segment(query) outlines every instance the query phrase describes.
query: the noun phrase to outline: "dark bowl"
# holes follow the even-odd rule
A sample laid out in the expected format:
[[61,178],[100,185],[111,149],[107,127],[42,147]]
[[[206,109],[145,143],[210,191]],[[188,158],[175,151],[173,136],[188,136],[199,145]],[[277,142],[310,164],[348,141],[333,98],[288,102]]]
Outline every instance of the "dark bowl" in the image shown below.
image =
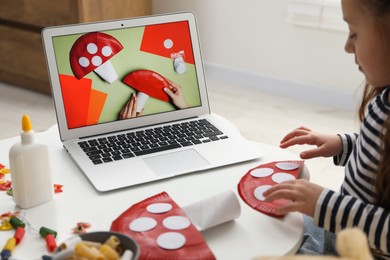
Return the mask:
[[138,244],[131,238],[130,237],[120,233],[112,232],[108,232],[102,231],[100,232],[92,232],[80,235],[81,239],[87,241],[91,241],[95,242],[104,243],[110,236],[115,235],[120,240],[120,244],[124,251],[125,250],[127,249],[132,251],[133,253],[133,260],[138,260],[140,255],[140,249]]

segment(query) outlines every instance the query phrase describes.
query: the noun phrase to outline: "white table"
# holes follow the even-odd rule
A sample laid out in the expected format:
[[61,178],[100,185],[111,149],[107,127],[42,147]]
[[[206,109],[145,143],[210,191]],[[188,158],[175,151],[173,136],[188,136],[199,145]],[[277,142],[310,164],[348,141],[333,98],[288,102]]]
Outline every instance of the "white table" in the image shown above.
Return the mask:
[[[48,144],[53,165],[53,182],[64,185],[62,193],[55,194],[53,200],[37,207],[25,210],[26,217],[30,221],[31,226],[38,229],[42,226],[58,231],[57,240],[58,244],[72,235],[72,228],[76,226],[77,222],[87,222],[92,225],[87,231],[106,231],[110,229],[111,224],[118,216],[132,205],[165,190],[178,205],[184,206],[209,197],[227,190],[232,190],[237,194],[237,185],[243,175],[250,169],[258,165],[273,161],[299,159],[294,155],[281,149],[261,143],[257,143],[258,147],[264,151],[265,156],[258,160],[243,163],[183,176],[173,178],[107,193],[100,193],[94,189],[87,179],[71,160],[62,147],[56,125],[45,132],[37,134],[37,140]],[[211,250],[218,259],[251,259],[256,256],[267,255],[282,255],[295,253],[301,242],[303,230],[303,216],[298,213],[289,214],[283,219],[273,218],[255,211],[240,200],[241,208],[241,216],[235,220],[212,228],[202,232]],[[45,240],[32,231],[27,229],[25,236],[20,244],[15,249],[12,256],[16,259],[39,259],[42,255],[47,254]],[[19,141],[19,136],[0,141],[0,162],[9,168],[8,151],[12,144]],[[7,212],[21,211],[15,205],[11,197],[0,191],[0,215]],[[0,231],[0,250],[4,245],[8,238],[13,236],[15,231]]]

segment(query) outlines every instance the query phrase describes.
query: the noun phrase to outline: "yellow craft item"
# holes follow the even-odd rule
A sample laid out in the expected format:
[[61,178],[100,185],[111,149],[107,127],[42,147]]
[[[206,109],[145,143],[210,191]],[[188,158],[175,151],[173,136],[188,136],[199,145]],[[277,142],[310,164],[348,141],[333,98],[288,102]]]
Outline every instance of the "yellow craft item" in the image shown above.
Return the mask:
[[119,259],[119,254],[113,248],[106,244],[103,244],[100,248],[100,250],[99,250],[106,258],[107,259],[112,260]]
[[0,170],[0,174],[6,174],[10,173],[10,169],[8,168],[3,168],[1,169]]
[[13,237],[12,237],[8,239],[4,247],[3,246],[3,250],[9,250],[12,254],[12,252],[14,249],[16,245],[16,239]]
[[6,231],[14,229],[13,228],[13,227],[9,221],[3,221],[1,227],[0,225],[0,230],[2,231]]
[[101,260],[105,259],[104,258],[104,255],[95,248],[93,247],[89,247],[82,242],[77,243],[74,250],[77,256],[84,257],[88,259]]

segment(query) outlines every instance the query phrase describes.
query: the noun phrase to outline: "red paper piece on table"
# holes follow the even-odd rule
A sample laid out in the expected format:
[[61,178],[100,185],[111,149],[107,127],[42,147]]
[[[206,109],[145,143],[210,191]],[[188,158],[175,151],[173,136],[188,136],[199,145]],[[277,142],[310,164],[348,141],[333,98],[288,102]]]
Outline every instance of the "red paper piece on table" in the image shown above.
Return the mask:
[[64,105],[68,127],[69,128],[75,128],[87,125],[88,112],[89,108],[90,99],[92,83],[91,79],[86,78],[79,80],[72,76],[60,74],[59,76],[62,94],[63,95]]
[[181,22],[175,22],[163,24],[145,26],[144,34],[142,40],[140,50],[146,52],[161,56],[166,57],[170,59],[172,53],[177,53],[183,50],[185,57],[185,62],[189,63],[194,64],[194,58],[193,54],[188,22],[183,21]]
[[0,190],[5,191],[9,190],[11,187],[11,181],[7,180],[8,181],[4,181],[0,182]]
[[[279,206],[284,205],[290,201],[282,199],[269,202],[261,201],[255,197],[254,193],[256,188],[267,185],[273,186],[273,185],[277,184],[272,178],[273,175],[280,173],[284,173],[291,174],[295,179],[298,178],[304,166],[304,161],[277,161],[275,162],[271,162],[266,164],[260,165],[248,171],[241,179],[238,185],[238,190],[239,194],[243,201],[251,207],[258,211],[273,217],[277,217],[280,218],[284,216],[276,213],[275,211]],[[250,174],[257,169],[272,169],[273,173],[272,173],[265,177],[255,177]],[[296,169],[291,170],[281,169],[275,165],[279,163],[292,163],[297,165]]]
[[[140,259],[215,259],[215,257],[211,251],[202,235],[195,227],[192,223],[187,228],[180,230],[173,230],[185,236],[186,241],[183,247],[172,250],[163,249],[157,245],[156,241],[157,237],[163,233],[172,231],[162,225],[163,220],[171,216],[180,216],[188,218],[185,213],[170,197],[165,191],[156,195],[142,201],[132,206],[118,217],[111,225],[111,231],[122,233],[132,238],[137,242],[141,249]],[[152,218],[157,221],[157,226],[154,228],[148,231],[137,232],[130,230],[129,226],[132,221],[141,217],[147,217]],[[146,209],[149,205],[157,203],[167,203],[172,205],[172,209],[166,212],[157,214],[148,212]]]
[[60,184],[54,184],[54,191],[55,193],[59,193],[63,192],[62,187],[64,186]]

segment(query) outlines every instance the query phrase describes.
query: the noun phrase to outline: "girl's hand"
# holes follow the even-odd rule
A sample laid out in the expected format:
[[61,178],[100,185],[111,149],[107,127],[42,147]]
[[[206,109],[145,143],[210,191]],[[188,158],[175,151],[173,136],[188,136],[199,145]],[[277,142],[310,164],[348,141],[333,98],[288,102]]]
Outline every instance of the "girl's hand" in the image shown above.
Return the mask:
[[335,156],[340,154],[342,150],[342,143],[341,138],[337,135],[329,135],[317,133],[305,127],[299,127],[286,135],[280,142],[280,148],[287,148],[294,145],[314,145],[318,147],[316,148],[302,152],[299,156],[303,159],[310,159],[316,157],[330,157]]
[[302,213],[313,217],[317,201],[324,188],[318,185],[314,184],[302,179],[287,181],[276,185],[272,187],[263,193],[266,202],[270,202],[274,200],[281,199],[286,199],[292,201],[284,206],[280,206],[275,212],[283,215],[288,213],[297,211]]

